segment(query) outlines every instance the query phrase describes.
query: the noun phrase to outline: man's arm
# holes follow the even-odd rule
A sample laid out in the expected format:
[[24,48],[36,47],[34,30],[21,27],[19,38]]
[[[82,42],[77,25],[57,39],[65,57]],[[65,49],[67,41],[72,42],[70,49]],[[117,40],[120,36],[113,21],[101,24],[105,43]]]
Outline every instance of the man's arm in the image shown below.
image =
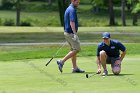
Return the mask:
[[97,61],[96,59],[97,67],[98,67],[97,74],[100,74],[101,72],[101,65],[100,58],[101,57],[97,56]]
[[70,23],[73,33],[76,35],[76,32],[75,23],[76,22],[72,21]]
[[119,49],[121,50],[121,51],[120,59],[121,63],[126,54],[126,49],[124,45],[120,42],[118,42]]
[[122,52],[120,58],[121,63],[126,54],[126,50]]
[[78,37],[77,34],[75,26],[75,22],[73,21],[70,22],[70,23],[72,30],[74,34],[73,40],[75,40],[76,41]]

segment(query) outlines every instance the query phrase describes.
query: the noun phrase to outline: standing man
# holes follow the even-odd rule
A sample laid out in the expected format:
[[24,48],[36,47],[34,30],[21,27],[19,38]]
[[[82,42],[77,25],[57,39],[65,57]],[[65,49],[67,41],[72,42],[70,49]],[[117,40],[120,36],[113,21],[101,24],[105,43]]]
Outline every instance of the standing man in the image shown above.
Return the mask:
[[64,35],[66,40],[70,46],[71,50],[62,60],[57,60],[58,67],[61,73],[62,73],[63,70],[62,69],[64,64],[67,60],[71,58],[73,66],[72,74],[73,73],[81,73],[85,72],[85,71],[78,68],[77,63],[76,56],[77,54],[80,50],[80,42],[77,34],[78,28],[78,20],[76,10],[76,6],[77,8],[80,2],[80,0],[71,0],[71,4],[69,6],[66,10],[64,16]]
[[[101,64],[102,66],[104,71],[103,71],[102,75],[104,76],[108,75],[108,73],[107,69],[106,64],[111,64],[112,69],[112,73],[113,71],[114,75],[118,75],[121,71],[121,65],[122,61],[125,56],[126,52],[126,49],[124,45],[120,42],[116,40],[110,40],[110,34],[108,32],[104,32],[102,35],[102,37],[103,41],[98,45],[97,52],[97,63],[98,69],[97,74],[100,74],[101,72]],[[121,56],[120,53],[120,49],[121,51]]]

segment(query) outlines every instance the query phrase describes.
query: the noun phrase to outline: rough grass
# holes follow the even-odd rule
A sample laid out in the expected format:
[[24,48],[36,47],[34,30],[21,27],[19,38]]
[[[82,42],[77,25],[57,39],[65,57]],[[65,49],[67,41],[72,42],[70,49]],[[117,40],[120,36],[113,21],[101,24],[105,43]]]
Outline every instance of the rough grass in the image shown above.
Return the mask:
[[[32,45],[30,46],[0,46],[0,61],[7,61],[28,59],[36,59],[47,58],[51,58],[56,52],[60,47],[62,45]],[[79,57],[96,56],[96,51],[97,45],[93,44],[94,45],[81,45],[81,47],[82,51],[78,54]],[[139,55],[140,51],[139,49],[140,45],[140,44],[125,44],[125,45],[127,49],[127,55]],[[69,51],[69,47],[67,44],[57,55],[56,57],[62,57],[66,55]]]
[[[22,27],[1,27],[0,30],[0,42],[2,43],[6,43],[11,42],[9,43],[14,43],[19,42],[17,43],[34,42],[62,42],[64,39],[63,31],[64,32],[62,27]],[[125,43],[140,43],[140,37],[139,39],[140,33],[139,27],[80,27],[79,30],[78,34],[80,38],[81,42],[100,42],[102,40],[101,37],[102,32],[107,31],[111,33],[111,38],[113,39],[117,39]]]

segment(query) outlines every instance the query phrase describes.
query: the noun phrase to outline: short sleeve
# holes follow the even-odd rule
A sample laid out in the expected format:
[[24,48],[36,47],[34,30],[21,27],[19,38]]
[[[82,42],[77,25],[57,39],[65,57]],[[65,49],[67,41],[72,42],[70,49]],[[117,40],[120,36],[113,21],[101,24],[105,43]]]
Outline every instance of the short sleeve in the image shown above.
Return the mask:
[[99,52],[100,54],[100,48],[99,44],[96,51],[96,55],[99,56],[100,56]]
[[117,44],[119,49],[124,52],[126,49],[126,48],[122,43],[118,41]]
[[75,21],[75,10],[73,9],[72,8],[69,15],[70,17],[70,21],[76,22]]

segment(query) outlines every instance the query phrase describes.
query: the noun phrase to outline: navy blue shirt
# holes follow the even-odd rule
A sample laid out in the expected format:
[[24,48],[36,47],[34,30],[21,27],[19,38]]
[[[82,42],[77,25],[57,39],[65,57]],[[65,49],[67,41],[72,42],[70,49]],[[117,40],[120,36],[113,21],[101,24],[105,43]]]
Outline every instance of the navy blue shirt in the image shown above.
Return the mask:
[[78,30],[78,17],[77,19],[76,8],[72,5],[74,4],[70,4],[68,8],[66,10],[64,16],[64,31],[68,33],[73,33],[72,29],[70,25],[71,20],[73,22],[75,22],[76,33]]
[[126,49],[124,45],[120,42],[116,40],[110,40],[110,46],[107,45],[103,42],[102,42],[98,45],[97,52],[97,56],[100,56],[100,51],[104,50],[109,57],[116,57],[114,58],[119,57],[120,53],[120,50],[124,52]]

